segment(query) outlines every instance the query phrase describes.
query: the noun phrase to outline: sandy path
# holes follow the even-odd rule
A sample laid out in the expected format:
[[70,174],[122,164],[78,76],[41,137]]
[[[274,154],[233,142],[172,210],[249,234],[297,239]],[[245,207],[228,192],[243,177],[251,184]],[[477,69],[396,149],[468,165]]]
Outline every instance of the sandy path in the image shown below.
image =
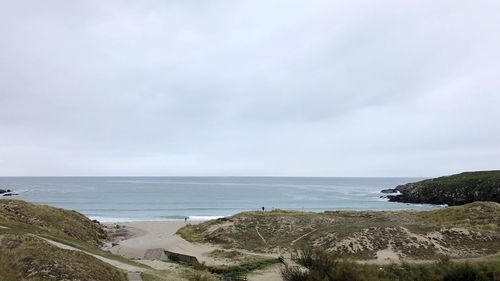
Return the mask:
[[[161,248],[178,253],[194,256],[201,262],[212,263],[218,263],[215,259],[206,256],[205,253],[218,249],[217,247],[204,244],[197,244],[186,241],[179,236],[175,234],[177,230],[187,223],[180,221],[157,221],[155,222],[130,222],[118,223],[128,228],[134,229],[134,234],[130,237],[118,242],[118,245],[110,248],[111,252],[128,258],[137,259],[142,259],[145,253],[148,249]],[[200,222],[189,222],[195,224]]]
[[143,281],[143,280],[140,273],[138,272],[128,272],[127,275],[128,280],[131,281]]
[[255,229],[258,235],[263,241],[266,245],[268,244],[264,237],[261,235],[258,229],[258,224],[257,226],[256,224]]
[[292,246],[298,241],[311,234],[315,232],[318,229],[313,229],[313,230],[299,237],[291,242],[290,246]]
[[53,245],[59,248],[67,250],[79,251],[92,256],[102,261],[115,267],[123,270],[129,272],[143,272],[146,270],[145,269],[131,265],[121,262],[107,258],[87,252],[71,246],[57,242],[52,240],[37,236],[39,238],[43,239]]

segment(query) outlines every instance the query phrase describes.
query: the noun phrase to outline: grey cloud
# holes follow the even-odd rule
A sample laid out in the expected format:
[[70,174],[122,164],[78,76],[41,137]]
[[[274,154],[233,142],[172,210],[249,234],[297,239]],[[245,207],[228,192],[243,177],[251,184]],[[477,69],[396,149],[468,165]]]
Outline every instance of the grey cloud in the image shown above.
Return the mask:
[[499,72],[500,68],[500,21],[496,14],[500,7],[499,1],[332,1],[178,1],[0,1],[0,175],[219,175],[430,176],[468,170],[499,168],[500,162],[500,132],[494,127],[500,120]]

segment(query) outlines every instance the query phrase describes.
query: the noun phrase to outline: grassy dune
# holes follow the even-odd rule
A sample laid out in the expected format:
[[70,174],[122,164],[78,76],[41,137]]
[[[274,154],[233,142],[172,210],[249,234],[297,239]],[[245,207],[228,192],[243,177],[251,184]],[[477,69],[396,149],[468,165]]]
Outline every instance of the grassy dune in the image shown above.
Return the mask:
[[[191,242],[212,243],[220,245],[228,249],[212,251],[209,256],[236,261],[238,265],[226,266],[201,266],[195,269],[188,267],[173,271],[149,270],[143,274],[144,280],[168,281],[181,280],[212,280],[221,274],[248,272],[274,264],[277,260],[263,256],[250,258],[237,248],[258,252],[292,251],[297,248],[315,247],[323,249],[339,258],[349,258],[369,260],[379,257],[380,253],[395,255],[403,259],[437,259],[445,255],[458,258],[469,257],[475,269],[488,274],[498,272],[500,261],[500,204],[491,202],[477,202],[469,204],[425,212],[409,211],[387,212],[349,212],[343,211],[316,213],[291,211],[247,212],[230,217],[206,222],[196,225],[188,225],[177,232]],[[64,243],[89,252],[138,266],[135,262],[103,252],[98,247],[107,236],[101,225],[76,212],[14,200],[0,200],[0,281],[25,280],[88,280],[103,281],[126,280],[124,273],[85,253],[60,249],[44,241],[41,237]],[[436,276],[445,276],[439,264],[391,265],[355,264],[343,262],[334,270],[359,272],[368,279],[359,278],[354,280],[369,280],[376,271],[381,280],[403,280],[398,277],[410,275],[423,276],[430,272]],[[447,264],[452,272],[462,267],[458,264]],[[406,280],[428,280],[415,277]]]
[[476,257],[494,254],[500,252],[500,231],[498,227],[500,218],[500,204],[491,202],[477,202],[465,205],[424,212],[409,211],[387,212],[350,212],[342,211],[318,213],[297,212],[293,211],[252,212],[243,213],[230,217],[195,225],[188,225],[177,232],[185,239],[193,242],[210,243],[221,245],[227,248],[239,248],[257,252],[267,252],[291,249],[303,246],[315,246],[356,259],[376,259],[378,254],[389,253],[407,259],[432,259],[442,255],[448,255],[454,257]]
[[78,240],[94,246],[99,246],[103,240],[107,238],[107,234],[103,228],[97,223],[90,220],[86,217],[78,212],[42,205],[37,205],[19,200],[6,200],[2,199],[0,202],[0,223],[11,228],[22,229],[44,233],[49,233],[56,236]]
[[104,263],[89,255],[79,252],[60,249],[39,238],[25,234],[6,234],[0,236],[0,276],[0,280],[4,281],[25,280],[90,280],[123,281],[127,280],[125,274],[111,266]]
[[96,254],[131,264],[138,265],[131,261],[103,252],[98,247],[107,236],[101,225],[76,212],[42,205],[37,205],[18,200],[7,200],[1,199],[0,207],[0,280],[90,280],[101,281],[127,280],[123,272],[93,257],[80,252],[59,249],[40,238],[46,238]]

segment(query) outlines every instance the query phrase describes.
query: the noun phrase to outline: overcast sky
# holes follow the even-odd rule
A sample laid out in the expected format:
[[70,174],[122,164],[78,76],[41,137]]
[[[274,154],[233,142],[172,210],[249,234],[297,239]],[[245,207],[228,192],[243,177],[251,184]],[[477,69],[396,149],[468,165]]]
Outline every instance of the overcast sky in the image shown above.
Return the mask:
[[386,176],[435,176],[470,170],[500,169],[500,1],[431,0],[259,1],[88,1],[42,1],[0,0],[0,176],[28,175],[167,175]]

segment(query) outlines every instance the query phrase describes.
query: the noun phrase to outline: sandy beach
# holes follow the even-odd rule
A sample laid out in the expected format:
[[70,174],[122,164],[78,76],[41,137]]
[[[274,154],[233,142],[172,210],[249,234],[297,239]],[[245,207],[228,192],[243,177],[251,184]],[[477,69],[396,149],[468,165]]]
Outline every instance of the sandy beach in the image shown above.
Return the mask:
[[[135,222],[126,222],[109,224],[112,226],[119,225],[125,228],[126,234],[125,239],[116,241],[117,245],[110,248],[110,252],[132,259],[143,259],[147,250],[151,249],[162,248],[169,251],[193,256],[197,257],[199,261],[214,262],[214,260],[209,258],[205,254],[218,248],[217,247],[201,244],[195,244],[187,241],[175,234],[178,229],[187,224],[181,221],[139,221]],[[188,223],[195,224],[200,223],[197,221]]]
[[[128,258],[133,259],[157,269],[173,269],[176,267],[171,264],[145,257],[146,252],[150,249],[155,249],[160,248],[177,253],[195,256],[201,262],[208,264],[219,265],[233,263],[229,260],[210,257],[207,253],[222,248],[212,245],[192,243],[187,241],[175,234],[178,229],[188,224],[197,224],[201,222],[197,221],[185,222],[179,221],[138,221],[134,222],[123,222],[106,224],[109,229],[115,229],[118,224],[120,227],[117,233],[119,237],[114,242],[114,246],[109,249],[112,253]],[[281,280],[278,267],[273,266],[264,270],[256,271],[248,276],[249,280],[256,281],[276,281]]]

